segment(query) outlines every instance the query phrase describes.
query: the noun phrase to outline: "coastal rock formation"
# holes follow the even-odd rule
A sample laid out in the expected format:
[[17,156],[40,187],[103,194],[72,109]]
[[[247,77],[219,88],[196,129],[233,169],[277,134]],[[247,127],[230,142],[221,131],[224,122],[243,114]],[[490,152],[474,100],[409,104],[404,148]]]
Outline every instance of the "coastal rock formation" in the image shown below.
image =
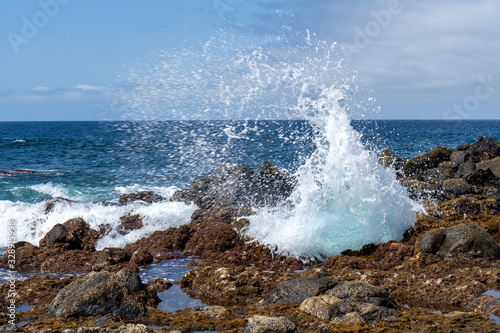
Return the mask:
[[138,274],[128,270],[122,270],[117,273],[103,272],[93,272],[72,282],[61,290],[49,305],[49,315],[53,317],[72,317],[106,315],[109,314],[126,318],[135,318],[142,317],[145,312],[145,304],[141,303],[135,293],[144,289],[144,287]]
[[140,201],[151,204],[152,203],[159,202],[167,200],[166,199],[160,195],[157,194],[153,191],[140,191],[142,192],[134,193],[124,194],[120,196],[119,201],[119,203],[124,204],[132,203],[133,202]]
[[271,332],[286,333],[295,331],[296,325],[286,317],[272,317],[256,315],[248,319],[248,325],[245,331],[252,333],[260,333]]
[[492,235],[476,224],[470,223],[463,223],[450,228],[442,229],[435,229],[427,232],[418,238],[417,245],[421,251],[437,255],[442,258],[450,256],[458,257],[461,256],[473,258],[500,258],[500,247]]
[[242,165],[238,166],[228,162],[216,166],[212,173],[197,177],[191,184],[189,188],[189,195],[192,199],[194,203],[203,209],[207,209],[213,206],[247,206],[247,207],[273,204],[289,196],[295,185],[296,181],[291,174],[285,173],[280,171],[270,163],[266,162],[262,163],[256,171],[249,167]]
[[290,280],[279,283],[263,300],[268,303],[278,304],[282,303],[289,304],[297,302],[302,302],[308,298],[319,295],[338,284],[339,282],[333,279],[326,277],[316,276],[311,278],[307,278]]

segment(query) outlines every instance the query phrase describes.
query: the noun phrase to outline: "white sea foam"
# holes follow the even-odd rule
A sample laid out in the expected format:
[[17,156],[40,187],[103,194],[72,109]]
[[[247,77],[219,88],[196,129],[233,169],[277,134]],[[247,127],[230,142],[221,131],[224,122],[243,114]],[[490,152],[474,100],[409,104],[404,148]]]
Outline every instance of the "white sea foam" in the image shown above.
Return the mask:
[[21,139],[17,139],[11,142],[12,143],[24,143],[27,141],[22,139]]
[[[3,200],[0,204],[0,224],[3,229],[0,238],[0,247],[4,248],[8,245],[7,232],[8,221],[14,221],[16,228],[16,241],[24,240],[38,246],[39,240],[55,225],[77,217],[83,218],[92,228],[98,230],[100,225],[108,224],[111,228],[110,234],[99,241],[98,248],[111,247],[121,247],[140,238],[147,236],[155,231],[178,226],[189,222],[191,214],[196,207],[178,202],[162,202],[149,205],[138,203],[131,204],[124,206],[108,206],[96,203],[58,202],[49,213],[45,213],[45,203],[43,202],[33,204]],[[119,233],[120,217],[129,214],[140,214],[143,218],[144,227],[126,234]]]

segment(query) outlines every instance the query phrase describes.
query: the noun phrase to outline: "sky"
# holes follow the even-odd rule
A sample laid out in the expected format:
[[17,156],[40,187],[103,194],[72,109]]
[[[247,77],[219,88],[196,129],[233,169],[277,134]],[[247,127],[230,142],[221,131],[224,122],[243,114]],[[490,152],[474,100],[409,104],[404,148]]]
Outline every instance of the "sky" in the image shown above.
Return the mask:
[[[350,76],[355,72],[362,97],[375,100],[373,108],[381,111],[369,113],[368,117],[388,119],[500,119],[500,111],[500,1],[492,0],[459,1],[365,0],[194,0],[190,1],[140,0],[3,0],[0,4],[0,121],[109,120],[123,120],[147,113],[158,95],[144,91],[129,100],[125,112],[115,93],[135,84],[149,82],[149,87],[158,85],[158,62],[163,59],[164,66],[172,66],[168,61],[194,61],[192,56],[183,57],[183,50],[201,51],[209,40],[216,45],[225,45],[227,35],[220,31],[228,31],[240,37],[233,41],[233,48],[245,49],[247,41],[268,49],[272,38],[275,51],[280,53],[279,37],[284,34],[302,36],[307,32],[319,40],[337,44],[336,49]],[[296,38],[298,57],[305,50],[306,38]],[[198,95],[212,94],[206,83],[196,85]],[[186,81],[172,76],[176,86],[183,85]],[[167,75],[180,74],[176,71],[163,73],[163,84]],[[185,101],[178,97],[174,104],[178,107]],[[197,115],[184,111],[187,118]],[[225,61],[219,57],[217,67]]]

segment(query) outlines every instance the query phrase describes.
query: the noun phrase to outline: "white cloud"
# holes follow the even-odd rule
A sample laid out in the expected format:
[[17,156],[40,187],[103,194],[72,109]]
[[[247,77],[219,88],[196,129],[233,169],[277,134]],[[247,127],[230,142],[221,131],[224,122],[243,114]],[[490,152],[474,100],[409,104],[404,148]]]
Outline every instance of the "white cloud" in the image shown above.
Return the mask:
[[54,89],[43,86],[40,86],[32,88],[32,91],[39,92],[48,92],[53,90]]
[[74,85],[73,89],[76,89],[84,91],[99,91],[104,90],[107,88],[102,86],[97,86],[85,84],[80,84],[75,86]]

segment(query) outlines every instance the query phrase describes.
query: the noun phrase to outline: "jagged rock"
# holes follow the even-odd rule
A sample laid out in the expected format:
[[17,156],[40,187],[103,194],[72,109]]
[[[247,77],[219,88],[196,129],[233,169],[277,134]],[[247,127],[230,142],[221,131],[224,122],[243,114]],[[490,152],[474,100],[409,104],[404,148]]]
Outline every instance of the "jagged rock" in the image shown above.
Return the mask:
[[173,284],[171,281],[166,278],[158,278],[149,284],[149,287],[153,288],[157,293],[163,292],[169,289]]
[[469,153],[482,158],[486,156],[497,157],[495,156],[500,156],[500,142],[489,137],[481,137],[465,151]]
[[407,190],[410,198],[414,199],[431,198],[437,198],[439,195],[439,187],[437,184],[433,184],[426,182],[413,179],[408,180],[403,180],[401,183]]
[[446,162],[441,162],[438,166],[438,167],[427,170],[423,172],[423,176],[426,180],[428,182],[432,184],[434,184],[441,185],[444,181],[454,177],[454,173],[450,163],[449,161],[444,161]]
[[341,317],[334,318],[331,323],[338,324],[346,325],[357,324],[363,324],[366,322],[363,318],[359,313],[355,312],[350,312]]
[[313,316],[323,319],[330,319],[334,317],[340,316],[352,311],[354,309],[348,304],[339,298],[334,296],[328,295],[321,295],[308,298],[301,303],[299,310],[307,313]]
[[81,218],[67,220],[64,224],[56,224],[39,242],[40,247],[45,247],[49,245],[58,245],[63,247],[66,249],[80,249],[90,251],[95,251],[95,247],[98,237],[98,232],[90,228],[90,226]]
[[465,194],[470,192],[472,188],[473,187],[464,180],[460,178],[452,178],[454,179],[449,179],[444,181],[442,187],[444,191],[451,193],[455,195],[460,195]]
[[184,254],[189,255],[196,255],[207,254],[207,252],[223,252],[232,248],[242,243],[243,242],[239,235],[231,225],[216,223],[205,225],[195,232],[191,238],[187,243],[185,247]]
[[149,252],[153,254],[162,254],[166,252],[179,251],[184,251],[185,246],[192,236],[195,231],[185,224],[177,228],[173,227],[163,230],[155,231],[152,235],[140,239],[135,242],[125,246],[125,251],[132,253],[139,249],[148,249]]
[[489,169],[496,177],[500,178],[500,157],[496,157],[490,160],[481,162],[476,165],[477,169],[484,170],[485,170]]
[[45,203],[45,213],[49,213],[53,210],[57,203],[58,204],[68,204],[75,203],[75,201],[61,197],[57,197],[55,198],[50,198],[42,199],[38,202],[43,203]]
[[125,318],[135,318],[142,317],[145,312],[145,306],[135,297],[134,292],[139,290],[143,287],[139,275],[129,270],[123,270],[117,273],[103,272],[92,272],[85,276],[74,281],[59,291],[59,292],[49,306],[49,315],[52,317],[71,317],[90,316],[107,315],[108,314]]
[[417,247],[423,252],[434,254],[440,257],[446,257],[450,256],[457,257],[462,256],[474,258],[500,258],[500,247],[492,235],[491,235],[478,225],[473,223],[464,223],[448,228],[430,230],[418,238],[417,243]]
[[292,332],[296,329],[296,325],[286,317],[271,317],[256,315],[248,319],[248,324],[245,330],[247,332],[253,333],[276,332],[283,333]]
[[140,266],[151,264],[154,260],[154,257],[147,251],[143,249],[137,249],[132,255],[130,259],[130,263],[135,265]]
[[211,318],[216,320],[220,320],[223,319],[223,315],[227,310],[227,308],[220,306],[214,305],[216,306],[208,306],[198,307],[191,310],[194,312],[201,313],[206,315]]
[[396,170],[400,170],[404,165],[406,161],[403,159],[395,155],[390,149],[391,148],[386,148],[380,153],[378,162],[384,166],[385,167],[392,167]]
[[131,203],[137,201],[142,201],[150,204],[152,203],[159,202],[167,200],[166,199],[160,195],[157,194],[153,191],[143,191],[136,193],[124,194],[120,196],[119,201],[120,203],[124,204]]
[[312,278],[307,278],[285,281],[280,283],[265,297],[264,301],[268,303],[282,303],[289,304],[297,302],[301,302],[310,297],[317,296],[338,284],[338,281],[331,278],[317,276]]
[[457,178],[461,178],[470,173],[476,170],[476,165],[474,162],[470,161],[467,161],[460,164],[455,172],[455,177]]
[[389,294],[385,289],[371,285],[370,284],[357,281],[350,281],[338,284],[324,293],[326,295],[330,295],[335,296],[349,303],[367,303],[379,306],[391,308],[395,308],[395,304]]
[[125,230],[129,230],[127,231],[139,229],[143,227],[143,223],[142,218],[139,214],[129,215],[131,214],[120,217],[121,224],[120,226]]
[[412,158],[406,162],[403,168],[404,175],[411,177],[417,174],[422,173],[426,170],[436,168],[441,162],[445,161],[449,161],[451,154],[455,151],[452,149],[442,147],[438,147],[429,152],[417,157]]
[[105,266],[114,265],[120,263],[125,262],[130,260],[130,255],[124,250],[120,248],[106,248],[99,252],[96,258],[96,264]]
[[292,175],[280,171],[270,163],[266,162],[262,163],[256,171],[249,167],[242,165],[238,166],[228,162],[216,166],[212,173],[197,177],[191,184],[189,190],[194,203],[203,209],[207,209],[213,206],[245,206],[249,207],[255,205],[272,204],[289,196],[295,185],[295,180]]
[[482,169],[478,169],[464,176],[464,180],[468,183],[472,185],[479,186],[500,186],[500,180],[489,168],[484,170]]

